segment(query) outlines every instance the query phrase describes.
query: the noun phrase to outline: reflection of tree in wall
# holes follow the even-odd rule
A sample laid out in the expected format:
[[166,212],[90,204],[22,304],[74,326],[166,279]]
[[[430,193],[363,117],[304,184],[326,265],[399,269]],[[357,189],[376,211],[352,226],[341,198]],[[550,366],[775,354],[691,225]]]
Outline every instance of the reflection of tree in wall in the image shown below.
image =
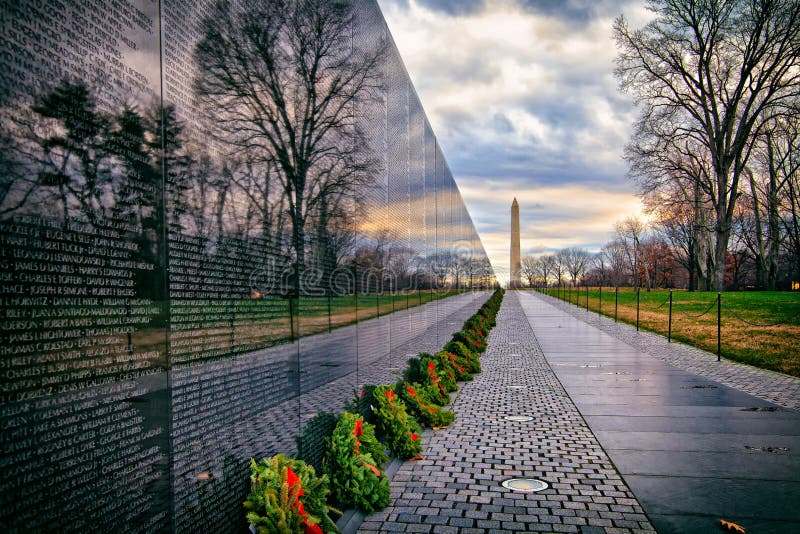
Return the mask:
[[[112,225],[128,240],[138,244],[138,259],[155,268],[137,272],[137,295],[158,298],[163,288],[157,277],[164,263],[163,222],[162,166],[166,163],[173,172],[179,172],[187,165],[179,141],[181,129],[174,117],[174,109],[153,107],[143,113],[129,105],[115,113],[106,113],[97,108],[91,88],[79,81],[62,80],[55,86],[34,97],[31,103],[5,109],[2,117],[4,134],[0,163],[4,170],[0,192],[0,216],[8,218],[18,214],[36,215],[49,219],[60,219],[65,226],[73,221],[99,228]],[[170,132],[173,143],[161,143],[164,131]]]
[[4,145],[3,162],[9,171],[2,178],[2,215],[25,212],[45,215],[38,208],[48,206],[48,215],[61,217],[64,222],[77,218],[91,222],[105,218],[111,205],[112,170],[108,140],[111,125],[110,119],[96,110],[94,99],[84,84],[62,81],[59,85],[34,99],[32,103],[4,109],[4,134],[8,136]]
[[[224,0],[219,0],[202,23],[203,36],[194,51],[199,71],[195,83],[196,95],[213,119],[213,135],[235,154],[248,153],[253,160],[273,171],[285,200],[291,235],[291,249],[297,274],[305,271],[309,230],[324,243],[317,250],[327,265],[335,261],[327,229],[333,219],[344,214],[344,200],[352,197],[370,177],[372,164],[363,152],[363,143],[354,108],[376,82],[381,50],[365,51],[356,47],[352,38],[354,16],[351,2],[319,0],[256,3],[240,8]],[[294,275],[295,293],[300,289],[300,275]]]

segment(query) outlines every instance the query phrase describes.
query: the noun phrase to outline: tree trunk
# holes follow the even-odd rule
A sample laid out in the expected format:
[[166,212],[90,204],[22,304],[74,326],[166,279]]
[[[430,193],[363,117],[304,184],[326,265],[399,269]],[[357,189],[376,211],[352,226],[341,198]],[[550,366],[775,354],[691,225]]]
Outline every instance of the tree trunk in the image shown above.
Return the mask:
[[753,250],[756,267],[756,282],[759,287],[763,287],[766,285],[765,276],[767,269],[767,254],[765,250],[764,234],[761,216],[761,204],[759,198],[759,194],[753,172],[748,169],[747,173],[749,177],[750,186],[753,203],[753,213],[755,236],[755,250]]
[[694,238],[688,245],[687,253],[688,259],[686,265],[688,277],[688,291],[692,292],[696,290],[695,272],[696,256],[696,244]]
[[738,181],[743,168],[742,162],[737,160],[733,172],[733,176],[729,189],[728,178],[731,172],[731,164],[717,161],[715,167],[717,186],[717,196],[715,208],[716,221],[715,221],[713,267],[712,291],[723,291],[725,287],[725,272],[729,241],[731,233],[735,202],[738,196]]
[[777,284],[778,262],[780,239],[780,220],[778,210],[778,198],[777,171],[774,164],[774,154],[771,142],[768,144],[769,158],[769,187],[767,193],[767,211],[768,255],[766,279],[768,290],[775,290]]
[[714,249],[714,276],[712,280],[713,286],[710,288],[714,291],[723,291],[725,286],[725,269],[727,257],[728,247],[731,231],[730,224],[725,225],[725,221],[721,221],[720,226],[716,228],[716,241]]

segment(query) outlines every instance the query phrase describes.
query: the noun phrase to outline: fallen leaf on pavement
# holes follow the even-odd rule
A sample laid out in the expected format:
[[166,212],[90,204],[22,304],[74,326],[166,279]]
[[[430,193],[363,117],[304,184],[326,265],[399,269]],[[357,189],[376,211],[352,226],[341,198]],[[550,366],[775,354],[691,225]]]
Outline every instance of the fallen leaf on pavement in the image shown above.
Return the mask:
[[720,524],[722,528],[730,532],[737,532],[743,534],[746,532],[744,528],[737,524],[721,519],[720,520]]

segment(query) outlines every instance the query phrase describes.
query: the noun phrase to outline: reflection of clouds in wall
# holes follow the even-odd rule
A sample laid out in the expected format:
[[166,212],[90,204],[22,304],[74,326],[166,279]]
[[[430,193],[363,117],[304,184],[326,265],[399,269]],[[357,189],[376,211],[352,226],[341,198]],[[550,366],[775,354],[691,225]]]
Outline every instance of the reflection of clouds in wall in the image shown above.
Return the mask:
[[[433,237],[431,245],[435,244],[436,235],[448,236],[448,240],[480,242],[480,238],[472,229],[472,219],[463,202],[462,196],[453,181],[441,191],[426,191],[424,187],[418,187],[410,198],[388,199],[388,203],[374,203],[363,206],[363,216],[356,220],[357,231],[369,236],[386,235],[400,235],[409,231],[409,219],[399,216],[409,213],[418,218],[420,214],[427,214],[435,221],[435,225],[413,228],[413,239],[427,240],[428,234]],[[442,238],[440,245],[446,243]]]

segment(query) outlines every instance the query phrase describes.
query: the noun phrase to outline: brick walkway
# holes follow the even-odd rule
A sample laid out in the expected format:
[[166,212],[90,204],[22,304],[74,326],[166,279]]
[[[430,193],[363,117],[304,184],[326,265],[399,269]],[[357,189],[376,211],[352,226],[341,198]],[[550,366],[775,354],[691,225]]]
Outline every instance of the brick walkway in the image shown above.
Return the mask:
[[[483,372],[472,382],[463,385],[452,407],[458,418],[451,427],[426,436],[424,460],[404,463],[392,481],[393,502],[386,510],[367,517],[358,531],[364,533],[388,532],[479,533],[532,531],[537,532],[654,532],[641,507],[618,473],[546,362],[517,298],[505,299],[489,342],[489,348],[483,359]],[[535,477],[545,481],[552,487],[539,493],[515,493],[500,486],[501,481],[515,476]],[[505,421],[507,415],[531,415],[535,419],[529,423]]]
[[537,294],[549,304],[623,341],[633,347],[675,367],[715,381],[786,408],[800,411],[800,378],[754,367],[744,364],[724,359],[718,363],[715,354],[677,342],[669,343],[664,336],[650,332],[636,331],[635,327],[624,323],[615,323],[613,319],[584,309],[549,296]]

